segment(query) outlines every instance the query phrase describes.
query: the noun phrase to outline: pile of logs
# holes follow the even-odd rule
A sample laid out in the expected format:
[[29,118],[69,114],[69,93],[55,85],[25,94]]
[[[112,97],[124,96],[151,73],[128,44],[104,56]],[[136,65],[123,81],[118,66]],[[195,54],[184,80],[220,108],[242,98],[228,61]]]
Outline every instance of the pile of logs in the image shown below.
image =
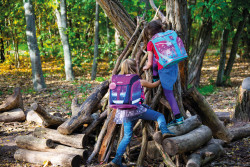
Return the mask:
[[14,93],[5,100],[0,106],[0,122],[10,122],[25,121],[26,117],[24,111],[23,101],[22,98],[21,90],[19,87],[14,89]]
[[[14,157],[17,160],[41,164],[45,162],[55,165],[68,166],[78,166],[85,163],[88,165],[109,162],[112,155],[114,155],[118,145],[123,137],[123,127],[114,123],[114,119],[116,112],[108,107],[108,89],[109,81],[105,81],[97,86],[81,106],[77,104],[77,99],[73,99],[71,108],[72,112],[71,118],[67,119],[52,115],[43,109],[39,104],[35,103],[31,105],[32,110],[41,118],[42,128],[40,127],[35,129],[32,136],[19,136],[16,140],[17,145],[20,149],[17,150]],[[159,154],[164,164],[172,167],[186,164],[186,166],[200,166],[219,156],[223,153],[223,143],[249,136],[250,134],[250,126],[248,125],[242,128],[229,130],[223,123],[216,114],[203,96],[199,93],[195,87],[188,89],[183,87],[183,81],[179,75],[174,89],[179,108],[182,115],[186,118],[183,124],[168,128],[178,136],[167,138],[160,143],[152,139],[155,132],[160,130],[156,122],[138,120],[133,129],[134,132],[140,132],[137,138],[140,144],[134,145],[131,143],[124,156],[127,160],[131,159],[132,152],[136,152],[137,159],[135,163],[133,162],[137,166],[144,166],[145,157],[154,159]],[[137,26],[127,45],[117,60],[112,74],[118,74],[120,71],[121,62],[127,58],[131,58],[136,60],[141,78],[146,80],[152,83],[152,70],[142,71],[147,59],[147,55],[141,47],[141,42],[144,29],[144,22],[143,18],[138,18]],[[167,121],[171,120],[171,109],[170,104],[165,100],[161,85],[158,88],[150,89],[145,88],[145,103],[157,111],[164,113]],[[89,150],[90,154],[88,156],[86,149],[88,145],[89,138],[95,134],[96,139],[94,148]],[[3,106],[10,106],[10,104],[2,104],[0,110],[2,111]],[[192,114],[189,118],[186,114],[187,110]],[[15,108],[24,108],[21,106],[15,106]],[[8,111],[14,108],[6,107]],[[186,69],[181,67],[179,72]],[[86,123],[88,127],[83,127]],[[141,151],[137,151],[139,147]]]

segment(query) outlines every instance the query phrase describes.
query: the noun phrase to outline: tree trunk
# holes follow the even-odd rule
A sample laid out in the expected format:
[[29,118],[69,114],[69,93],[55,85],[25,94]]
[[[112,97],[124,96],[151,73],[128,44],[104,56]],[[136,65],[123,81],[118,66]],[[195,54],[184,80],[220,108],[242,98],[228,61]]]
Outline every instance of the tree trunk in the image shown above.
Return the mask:
[[207,50],[211,38],[212,28],[212,19],[210,18],[206,21],[204,21],[200,29],[200,31],[193,50],[192,51],[189,59],[188,70],[189,71],[188,78],[188,83],[195,86],[198,86],[200,81],[200,77],[203,59]]
[[0,31],[1,32],[0,43],[0,63],[3,63],[5,60],[5,54],[4,50],[5,50],[4,46],[4,42],[2,36],[2,31]]
[[120,34],[118,30],[116,28],[115,30],[115,39],[116,49],[115,53],[116,55],[120,55],[121,54],[122,40],[120,38]]
[[201,126],[186,134],[181,136],[173,137],[164,139],[162,144],[164,149],[168,154],[173,156],[174,155],[191,151],[198,149],[201,146],[207,142],[212,138],[212,132],[207,126],[201,125]]
[[[186,49],[187,49],[188,45],[188,26],[187,1],[185,0],[176,1],[170,0],[166,0],[166,15],[167,25],[167,29],[171,29],[176,31],[179,37],[182,39]],[[182,88],[185,92],[187,89],[187,77],[188,79],[187,67],[188,61],[186,60],[179,63],[180,78],[182,79],[180,80]]]
[[25,15],[27,27],[26,25],[26,28],[27,42],[30,54],[31,63],[32,67],[32,76],[33,86],[35,90],[39,91],[44,88],[46,88],[45,82],[42,71],[40,56],[40,53],[38,48],[36,35],[35,20],[35,16],[33,8],[32,1],[30,0],[23,0],[24,4]]
[[224,150],[222,146],[220,144],[212,143],[213,144],[209,144],[202,148],[196,151],[189,156],[188,163],[187,161],[186,167],[199,167],[214,159],[218,158],[222,154]]
[[13,109],[20,108],[23,110],[24,110],[22,96],[21,91],[22,90],[18,87],[14,89],[14,93],[6,99],[3,103],[3,104],[0,105],[0,112],[8,111]]
[[[250,85],[250,77],[249,77],[245,79],[244,78],[242,86],[240,86],[238,93],[238,95],[235,109],[234,118],[238,119],[236,120],[246,121],[250,121]],[[249,86],[248,87],[244,87],[243,83],[247,83],[245,84]]]
[[93,92],[84,102],[81,106],[80,108],[81,108],[77,115],[72,117],[59,126],[57,129],[61,134],[70,134],[84,122],[90,115],[90,114],[94,112],[96,107],[99,103],[108,90],[109,81],[104,81],[103,83],[96,88]]
[[61,38],[62,43],[64,52],[64,66],[65,70],[66,78],[67,81],[72,80],[74,80],[73,68],[72,66],[71,53],[70,48],[69,41],[67,33],[67,15],[66,0],[61,0],[60,3],[60,14],[59,12],[56,8],[55,12],[56,14],[58,27]]
[[213,134],[214,137],[227,141],[231,141],[232,137],[231,133],[228,130],[222,123],[218,118],[213,110],[206,100],[204,96],[201,95],[195,87],[191,88],[190,88],[187,94],[186,94],[184,98],[187,103],[193,108],[200,117],[202,121],[202,123],[206,125],[212,130]]
[[33,135],[36,137],[48,139],[51,139],[56,142],[66,145],[71,146],[75,148],[84,148],[86,145],[86,135],[82,134],[63,135],[56,130],[45,128],[38,127],[34,129]]
[[216,85],[219,86],[221,86],[223,83],[224,75],[224,71],[226,59],[226,52],[228,43],[229,29],[225,28],[223,32],[220,52],[220,58],[219,69],[217,75]]
[[136,25],[123,6],[119,1],[115,0],[97,0],[98,4],[100,5],[111,21],[115,27],[119,32],[125,39],[127,42],[130,39],[136,28]]
[[59,126],[67,120],[64,118],[59,117],[51,115],[51,114],[43,109],[39,104],[35,103],[34,102],[31,106],[32,109],[40,116],[43,121],[42,125],[47,128],[48,127],[57,127]]
[[16,109],[14,109],[6,112],[0,113],[0,122],[12,122],[25,121],[25,115],[22,109],[18,108]]
[[42,165],[45,165],[43,164],[45,161],[49,161],[52,165],[59,165],[65,167],[80,167],[81,159],[79,155],[69,154],[57,153],[57,154],[50,152],[46,152],[32,151],[23,149],[19,149],[15,152],[14,157],[15,159],[20,161],[24,161],[30,163],[34,163]]
[[95,80],[97,71],[97,61],[99,54],[98,48],[99,42],[99,6],[97,2],[96,3],[96,9],[95,24],[95,35],[94,50],[94,55],[92,69],[91,76],[91,80]]
[[43,139],[28,135],[24,136],[17,136],[15,140],[17,146],[20,148],[31,150],[38,151],[46,151],[46,149],[50,148],[55,147],[55,146],[54,142],[50,139]]
[[226,81],[225,82],[229,79],[230,75],[234,62],[238,48],[238,44],[240,40],[241,36],[241,34],[245,26],[247,20],[248,14],[249,16],[248,9],[245,8],[243,11],[243,20],[239,22],[237,30],[235,35],[233,39],[233,42],[230,54],[229,60],[228,60],[226,69],[224,74],[225,76]]

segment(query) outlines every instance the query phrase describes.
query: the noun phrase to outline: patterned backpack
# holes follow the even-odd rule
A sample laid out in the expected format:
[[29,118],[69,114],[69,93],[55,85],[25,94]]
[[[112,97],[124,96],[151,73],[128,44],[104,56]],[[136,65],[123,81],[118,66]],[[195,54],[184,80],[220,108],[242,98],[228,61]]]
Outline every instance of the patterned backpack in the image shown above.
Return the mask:
[[110,107],[113,108],[117,109],[118,108],[137,108],[141,103],[142,98],[143,94],[143,89],[140,83],[140,79],[138,75],[134,74],[127,74],[123,75],[113,75],[109,86],[110,90],[109,99]]
[[159,57],[159,60],[156,60],[164,67],[166,67],[179,62],[182,61],[187,58],[187,54],[184,46],[182,41],[180,37],[178,37],[176,32],[172,30],[167,30],[169,31],[159,33],[154,36],[151,41],[152,42]]

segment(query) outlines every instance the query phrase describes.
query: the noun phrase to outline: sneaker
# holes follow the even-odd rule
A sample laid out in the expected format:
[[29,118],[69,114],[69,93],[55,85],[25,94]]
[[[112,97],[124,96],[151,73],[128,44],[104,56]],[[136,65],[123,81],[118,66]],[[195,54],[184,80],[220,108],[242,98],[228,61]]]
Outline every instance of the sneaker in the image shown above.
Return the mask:
[[177,119],[175,119],[177,125],[178,124],[179,125],[183,123],[184,119],[185,118],[181,117]]
[[169,127],[177,125],[176,120],[175,118],[174,120],[173,120],[167,124],[167,127]]
[[167,124],[167,127],[169,127],[182,124],[184,120],[184,118],[182,117],[175,119],[171,121],[171,122]]

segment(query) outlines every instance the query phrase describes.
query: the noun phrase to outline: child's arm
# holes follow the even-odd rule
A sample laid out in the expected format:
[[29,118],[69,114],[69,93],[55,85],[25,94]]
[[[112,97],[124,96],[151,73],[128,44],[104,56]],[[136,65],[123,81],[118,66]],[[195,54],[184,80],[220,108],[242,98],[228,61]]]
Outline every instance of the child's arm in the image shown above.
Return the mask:
[[153,63],[153,51],[147,51],[148,55],[148,60],[147,65],[143,67],[143,70],[146,70],[152,67]]
[[157,87],[160,83],[160,80],[159,80],[156,82],[152,83],[145,80],[140,80],[142,86],[145,87],[149,88],[153,88]]

